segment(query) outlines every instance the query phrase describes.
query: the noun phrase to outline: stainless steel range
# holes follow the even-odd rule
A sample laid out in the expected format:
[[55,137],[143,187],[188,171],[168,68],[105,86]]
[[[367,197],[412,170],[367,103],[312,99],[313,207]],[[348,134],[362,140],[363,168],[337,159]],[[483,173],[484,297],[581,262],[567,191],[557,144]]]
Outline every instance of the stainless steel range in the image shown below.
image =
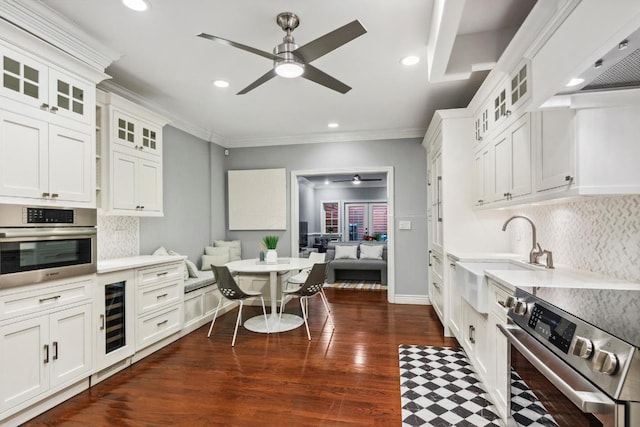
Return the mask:
[[[571,425],[640,426],[640,290],[626,289],[613,290],[554,287],[550,288],[540,287],[528,292],[520,289],[506,302],[510,309],[508,315],[514,324],[499,326],[511,345],[510,362],[512,369],[516,370],[516,359],[526,360],[537,372],[530,378],[533,383],[542,374],[555,390],[541,390],[542,396],[553,396],[555,391],[573,404],[573,409],[577,409],[575,417],[563,414],[567,411],[567,406],[551,414],[558,425]],[[548,398],[548,405],[563,407],[558,398]],[[521,425],[513,417],[509,420],[516,425]],[[520,366],[519,371],[528,370]]]

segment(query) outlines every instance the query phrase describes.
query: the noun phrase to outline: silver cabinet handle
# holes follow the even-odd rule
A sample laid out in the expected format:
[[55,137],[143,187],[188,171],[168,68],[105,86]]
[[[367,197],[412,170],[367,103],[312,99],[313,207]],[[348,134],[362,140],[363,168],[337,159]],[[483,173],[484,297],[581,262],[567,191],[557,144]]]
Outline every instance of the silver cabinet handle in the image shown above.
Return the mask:
[[157,298],[158,300],[168,296],[168,293],[163,293],[165,294],[158,295]]
[[439,290],[441,289],[440,285],[436,282],[432,282],[433,286],[437,289]]
[[168,319],[166,319],[158,323],[157,324],[158,328],[160,326],[168,323]]
[[157,277],[164,276],[168,274],[168,272],[164,271],[166,272],[161,272],[157,273]]
[[100,325],[99,329],[102,330],[106,329],[105,328],[105,316],[106,315],[102,314],[100,316]]
[[56,198],[60,196],[59,195],[58,193],[52,193],[51,196],[52,198]]
[[42,197],[50,197],[50,193],[46,192],[43,192],[42,195]]
[[53,351],[54,351],[52,360],[57,360],[58,358],[58,343],[59,342],[55,341],[53,343]]
[[41,109],[46,111],[47,110],[49,109],[49,104],[45,103],[42,103],[40,107]]
[[45,344],[44,347],[45,356],[44,361],[45,365],[47,363],[49,363],[49,345],[47,344]]
[[500,306],[501,304],[501,306],[506,308],[506,305],[504,301],[501,301],[499,300],[497,301]]
[[60,297],[61,299],[61,295],[55,295],[55,296],[45,298],[41,298],[40,297],[39,302],[42,303],[49,301],[57,301]]
[[50,112],[54,114],[58,111],[58,107],[56,106],[52,106],[49,110]]

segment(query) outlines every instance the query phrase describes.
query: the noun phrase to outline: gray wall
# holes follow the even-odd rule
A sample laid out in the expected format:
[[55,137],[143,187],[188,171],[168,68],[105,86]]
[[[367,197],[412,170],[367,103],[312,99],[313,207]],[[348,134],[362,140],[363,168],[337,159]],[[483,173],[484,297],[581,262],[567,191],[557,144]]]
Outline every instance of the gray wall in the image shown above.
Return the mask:
[[316,217],[314,213],[316,205],[314,196],[315,194],[315,190],[312,185],[304,182],[299,182],[299,221],[308,221],[308,233],[312,232],[318,228],[316,221]]
[[[226,170],[273,168],[287,168],[287,224],[291,224],[290,175],[291,170],[314,170],[367,167],[394,167],[395,187],[395,230],[396,294],[409,295],[427,295],[427,239],[426,216],[426,156],[420,139],[414,139],[344,142],[231,149],[225,163]],[[258,256],[260,239],[267,234],[277,234],[281,239],[278,248],[279,253],[286,255],[291,254],[290,233],[287,229],[282,231],[228,231],[227,238],[234,239],[241,239],[243,243],[243,257]],[[412,222],[412,230],[398,230],[397,225],[399,220],[408,220]]]
[[223,166],[224,156],[221,148],[170,126],[166,126],[163,130],[163,189],[164,217],[152,218],[140,218],[140,254],[149,254],[161,246],[187,256],[198,265],[205,246],[211,243],[213,237],[221,238],[225,237],[224,214],[224,171]]

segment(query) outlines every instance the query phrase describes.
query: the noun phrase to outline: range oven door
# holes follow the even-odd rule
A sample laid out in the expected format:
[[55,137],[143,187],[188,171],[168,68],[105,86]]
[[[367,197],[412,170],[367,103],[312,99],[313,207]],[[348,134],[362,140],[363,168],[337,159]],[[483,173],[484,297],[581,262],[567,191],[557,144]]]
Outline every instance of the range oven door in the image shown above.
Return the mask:
[[97,263],[96,256],[97,244],[96,240],[97,232],[95,227],[36,227],[32,228],[14,228],[0,229],[0,288],[32,284],[48,280],[60,279],[87,274],[95,273],[97,269]]
[[510,391],[508,405],[508,426],[531,425],[530,420],[536,420],[542,425],[563,427],[600,426],[625,427],[625,405],[617,403],[517,325],[509,324],[497,326],[510,342],[508,357],[511,373],[508,386]]

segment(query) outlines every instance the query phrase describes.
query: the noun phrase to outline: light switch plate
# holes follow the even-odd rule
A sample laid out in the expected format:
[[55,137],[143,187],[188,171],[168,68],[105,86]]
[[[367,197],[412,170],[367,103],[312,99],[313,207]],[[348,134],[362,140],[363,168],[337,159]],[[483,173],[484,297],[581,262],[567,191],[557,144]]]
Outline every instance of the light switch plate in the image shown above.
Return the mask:
[[410,230],[412,227],[411,221],[399,221],[399,229],[404,230]]

